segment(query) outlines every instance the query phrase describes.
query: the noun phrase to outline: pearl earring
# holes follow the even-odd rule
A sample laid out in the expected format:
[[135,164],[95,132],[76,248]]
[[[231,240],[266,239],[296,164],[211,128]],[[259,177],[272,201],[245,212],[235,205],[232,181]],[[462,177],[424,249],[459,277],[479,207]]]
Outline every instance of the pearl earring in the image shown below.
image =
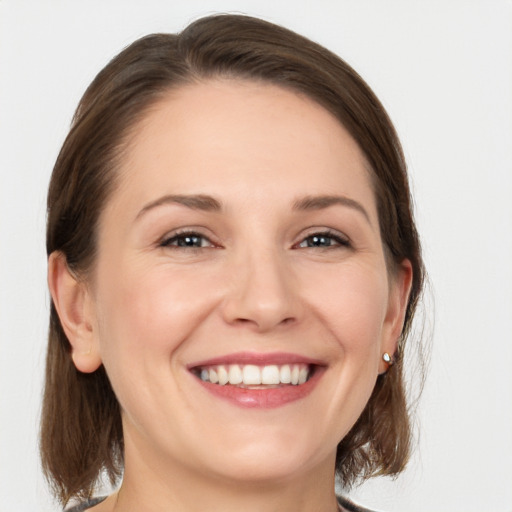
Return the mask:
[[388,368],[394,364],[393,358],[392,357],[389,353],[385,352],[382,356],[383,361],[388,365]]

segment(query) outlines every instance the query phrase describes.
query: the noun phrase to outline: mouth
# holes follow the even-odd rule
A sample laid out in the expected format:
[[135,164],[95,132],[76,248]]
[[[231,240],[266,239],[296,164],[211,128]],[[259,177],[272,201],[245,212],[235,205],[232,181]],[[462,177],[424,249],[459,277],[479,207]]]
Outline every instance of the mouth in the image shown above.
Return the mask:
[[286,361],[286,355],[278,355],[273,357],[274,361],[269,362],[261,361],[269,357],[249,355],[227,357],[230,361],[213,360],[188,367],[189,371],[195,376],[203,387],[216,396],[226,399],[239,406],[268,408],[275,407],[303,398],[309,394],[320,378],[326,366],[308,361],[298,361],[298,357],[291,357]]
[[229,385],[249,389],[257,389],[274,388],[284,386],[296,386],[305,384],[313,374],[315,369],[315,365],[305,364],[295,364],[269,365],[262,366],[251,364],[232,364],[226,365],[222,364],[209,366],[200,366],[192,369],[192,372],[202,381],[221,386]]

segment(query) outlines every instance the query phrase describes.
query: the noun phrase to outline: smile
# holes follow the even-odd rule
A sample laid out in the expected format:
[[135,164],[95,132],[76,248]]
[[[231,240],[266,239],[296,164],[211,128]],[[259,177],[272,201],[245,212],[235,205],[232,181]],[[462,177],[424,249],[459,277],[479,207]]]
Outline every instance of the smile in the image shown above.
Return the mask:
[[264,409],[280,407],[305,398],[310,394],[322,377],[327,367],[324,363],[297,355],[282,353],[267,354],[237,353],[195,363],[188,368],[199,384],[213,397],[219,398],[239,407]]
[[307,364],[292,364],[273,365],[260,366],[252,364],[242,364],[218,365],[207,367],[202,367],[196,368],[194,373],[204,382],[208,382],[222,386],[229,385],[241,387],[257,387],[257,389],[270,386],[293,385],[295,386],[305,384],[309,379],[312,370],[312,366]]

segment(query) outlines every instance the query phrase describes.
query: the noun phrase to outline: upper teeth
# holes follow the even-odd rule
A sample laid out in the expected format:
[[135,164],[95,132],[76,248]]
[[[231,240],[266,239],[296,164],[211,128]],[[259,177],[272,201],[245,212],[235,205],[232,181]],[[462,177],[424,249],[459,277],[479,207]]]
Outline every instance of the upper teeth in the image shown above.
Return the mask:
[[264,366],[231,364],[233,365],[219,365],[201,368],[199,375],[202,380],[217,384],[224,385],[228,384],[235,385],[268,385],[289,384],[298,385],[303,384],[308,380],[309,374],[309,366],[305,364],[268,365]]

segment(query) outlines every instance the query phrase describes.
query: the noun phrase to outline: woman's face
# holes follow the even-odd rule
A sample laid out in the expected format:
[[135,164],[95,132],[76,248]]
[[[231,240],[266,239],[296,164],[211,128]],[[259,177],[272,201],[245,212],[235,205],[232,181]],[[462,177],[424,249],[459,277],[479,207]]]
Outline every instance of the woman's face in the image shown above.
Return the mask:
[[222,80],[187,86],[172,92],[148,114],[131,139],[120,169],[119,183],[100,219],[97,259],[89,291],[93,352],[105,366],[122,409],[127,467],[143,460],[158,467],[181,467],[230,479],[273,480],[333,467],[337,445],[360,415],[373,389],[378,373],[383,371],[382,352],[393,353],[402,323],[411,272],[406,264],[390,282],[383,249],[374,195],[362,152],[338,121],[313,101],[272,85]]

